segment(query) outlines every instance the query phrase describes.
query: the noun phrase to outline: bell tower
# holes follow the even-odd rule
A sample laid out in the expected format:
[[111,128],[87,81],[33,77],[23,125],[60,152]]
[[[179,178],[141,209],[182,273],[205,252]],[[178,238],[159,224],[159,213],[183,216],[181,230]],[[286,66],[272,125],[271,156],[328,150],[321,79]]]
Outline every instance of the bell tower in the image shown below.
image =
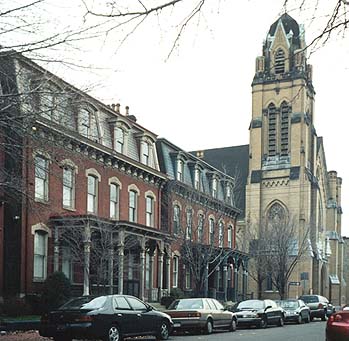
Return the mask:
[[[292,17],[285,13],[270,26],[266,39],[263,43],[262,55],[256,58],[255,73],[252,84],[252,117],[249,129],[250,136],[249,151],[249,172],[246,188],[246,223],[258,229],[262,221],[272,213],[277,207],[282,209],[284,214],[296,221],[300,236],[311,226],[313,218],[312,206],[316,205],[313,194],[316,190],[314,184],[309,179],[314,172],[316,156],[316,132],[313,124],[314,120],[314,99],[315,93],[312,82],[312,67],[307,63],[304,30]],[[299,281],[302,273],[308,273],[309,280],[304,284],[303,292],[310,292],[314,285],[312,280],[313,264],[311,255],[304,262],[295,269],[293,280]],[[309,241],[313,237],[315,246],[317,236],[309,234]],[[291,288],[299,291],[292,294],[302,295],[302,290]]]

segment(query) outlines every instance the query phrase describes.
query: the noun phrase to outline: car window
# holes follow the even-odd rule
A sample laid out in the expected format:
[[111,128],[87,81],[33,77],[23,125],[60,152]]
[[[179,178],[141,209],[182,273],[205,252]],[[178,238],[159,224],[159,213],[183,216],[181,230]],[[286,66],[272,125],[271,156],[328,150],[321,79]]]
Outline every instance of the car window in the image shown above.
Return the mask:
[[115,296],[113,302],[114,309],[123,310],[130,310],[131,308],[124,296]]
[[83,306],[82,305],[87,303],[91,301],[97,297],[89,296],[82,296],[84,297],[80,297],[72,299],[67,302],[58,309],[60,309],[64,310],[79,309]]
[[182,310],[187,309],[203,309],[203,300],[201,299],[181,299],[183,300],[178,300],[173,303],[169,308],[170,309]]
[[279,305],[284,308],[287,309],[294,309],[298,308],[298,301],[290,301],[284,300],[286,301],[279,301]]
[[255,309],[264,309],[265,307],[264,301],[256,300],[246,300],[248,301],[243,301],[238,304],[237,309],[246,309],[250,308]]
[[313,295],[310,295],[306,296],[301,296],[300,299],[304,301],[306,303],[314,303],[319,302],[319,298],[317,296]]
[[208,305],[209,309],[214,310],[216,310],[216,308],[213,303],[212,303],[210,299],[206,299],[206,301]]
[[89,302],[82,305],[80,309],[91,309],[93,310],[98,309],[103,307],[107,300],[107,298],[106,296],[102,296],[94,299]]
[[128,301],[130,305],[133,310],[147,310],[147,306],[144,303],[137,299],[132,297],[127,297],[127,301]]
[[211,300],[215,305],[217,309],[217,310],[221,310],[224,309],[223,305],[221,303],[214,299],[211,299]]

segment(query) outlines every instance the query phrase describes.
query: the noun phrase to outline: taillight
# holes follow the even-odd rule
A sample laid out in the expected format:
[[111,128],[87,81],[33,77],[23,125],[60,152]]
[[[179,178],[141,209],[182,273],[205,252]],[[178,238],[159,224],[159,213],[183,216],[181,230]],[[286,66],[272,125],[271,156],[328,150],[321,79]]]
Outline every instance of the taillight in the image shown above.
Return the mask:
[[189,312],[188,317],[199,317],[200,318],[201,317],[201,313],[199,312],[192,312],[194,313],[190,313]]
[[334,316],[334,320],[335,322],[339,322],[343,320],[343,317],[339,314]]
[[334,315],[331,315],[328,320],[329,324],[330,323],[334,321]]
[[81,316],[80,316],[74,319],[76,320],[73,321],[78,322],[91,322],[93,319],[91,315],[83,315]]

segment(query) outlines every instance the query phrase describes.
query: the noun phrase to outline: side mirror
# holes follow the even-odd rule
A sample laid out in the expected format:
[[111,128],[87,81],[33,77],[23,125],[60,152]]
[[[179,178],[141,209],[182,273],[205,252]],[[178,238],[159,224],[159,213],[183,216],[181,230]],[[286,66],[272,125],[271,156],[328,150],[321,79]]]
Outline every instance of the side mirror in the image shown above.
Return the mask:
[[154,307],[150,305],[147,305],[147,311],[150,311],[154,310]]
[[267,306],[265,309],[265,311],[273,307],[271,306]]

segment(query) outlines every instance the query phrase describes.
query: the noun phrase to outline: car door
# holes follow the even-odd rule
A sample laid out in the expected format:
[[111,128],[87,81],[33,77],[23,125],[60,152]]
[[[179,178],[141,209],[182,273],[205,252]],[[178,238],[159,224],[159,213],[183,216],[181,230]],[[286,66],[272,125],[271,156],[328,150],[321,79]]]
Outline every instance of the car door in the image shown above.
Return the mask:
[[132,310],[130,305],[124,296],[120,295],[114,295],[113,298],[113,311],[114,315],[113,322],[117,322],[121,329],[122,333],[128,335],[134,333],[134,327],[137,322],[138,318],[135,311]]
[[219,321],[219,325],[222,326],[230,326],[232,317],[230,312],[224,309],[223,305],[221,303],[214,299],[211,299],[212,303],[215,305],[217,313],[217,318]]
[[267,308],[268,307],[270,308],[266,309],[266,312],[268,320],[271,323],[276,323],[276,322],[278,319],[278,315],[279,315],[276,308],[277,307],[276,303],[270,300],[266,300],[265,304]]
[[137,330],[137,335],[142,335],[154,333],[157,329],[157,327],[160,322],[156,315],[152,311],[144,302],[135,297],[127,296],[126,298],[130,305],[137,318],[136,323],[138,325],[133,327]]

